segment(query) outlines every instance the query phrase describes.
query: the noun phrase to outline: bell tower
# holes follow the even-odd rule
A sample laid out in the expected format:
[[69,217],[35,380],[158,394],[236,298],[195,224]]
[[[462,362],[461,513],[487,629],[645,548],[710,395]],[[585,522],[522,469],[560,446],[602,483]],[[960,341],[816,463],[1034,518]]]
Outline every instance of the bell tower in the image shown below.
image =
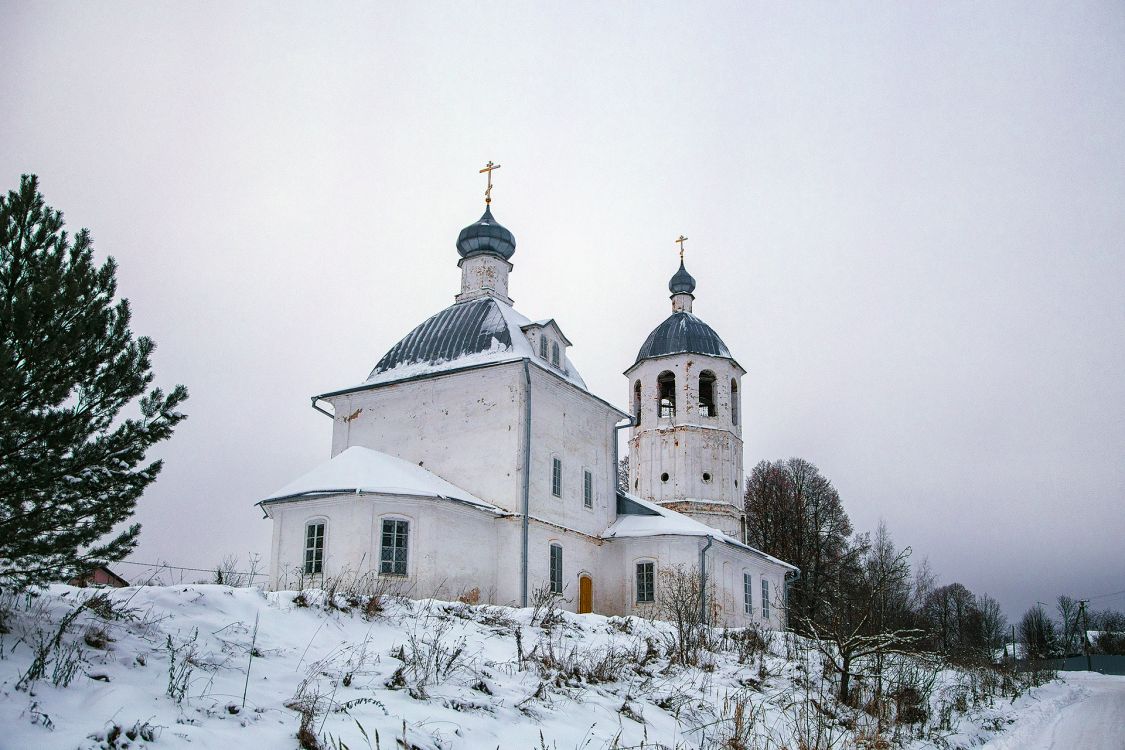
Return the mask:
[[696,282],[684,266],[681,236],[681,263],[669,284],[673,314],[653,330],[640,349],[635,362],[625,373],[629,384],[629,400],[634,421],[629,440],[629,492],[680,512],[742,541],[744,537],[741,377],[745,373],[716,332],[692,312]]

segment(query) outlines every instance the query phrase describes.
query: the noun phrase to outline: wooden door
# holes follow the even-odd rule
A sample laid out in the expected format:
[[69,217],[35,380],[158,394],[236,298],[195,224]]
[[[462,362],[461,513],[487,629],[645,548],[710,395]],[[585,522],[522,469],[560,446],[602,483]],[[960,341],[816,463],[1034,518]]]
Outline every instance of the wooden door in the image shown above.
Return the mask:
[[592,579],[588,576],[580,576],[580,584],[578,613],[592,613]]

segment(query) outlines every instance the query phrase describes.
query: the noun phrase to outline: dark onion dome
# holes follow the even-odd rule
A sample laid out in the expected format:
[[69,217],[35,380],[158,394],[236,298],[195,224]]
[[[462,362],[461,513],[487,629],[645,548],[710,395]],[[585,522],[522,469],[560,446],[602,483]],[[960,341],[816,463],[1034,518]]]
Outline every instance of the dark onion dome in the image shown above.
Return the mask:
[[512,340],[508,324],[496,301],[488,296],[452,305],[423,322],[387,352],[379,361],[369,376],[369,380],[385,372],[402,366],[418,364],[434,365],[489,351],[504,351],[512,349]]
[[672,294],[686,293],[691,295],[696,287],[696,280],[687,272],[682,257],[680,265],[678,270],[669,282],[669,289]]
[[640,349],[636,361],[673,354],[692,353],[733,359],[729,350],[716,332],[707,324],[699,318],[688,312],[675,312],[652,331]]
[[497,222],[491,214],[490,207],[486,205],[486,210],[479,221],[466,227],[460,232],[457,242],[457,249],[462,258],[466,258],[482,254],[493,254],[507,261],[514,253],[516,242],[512,233]]

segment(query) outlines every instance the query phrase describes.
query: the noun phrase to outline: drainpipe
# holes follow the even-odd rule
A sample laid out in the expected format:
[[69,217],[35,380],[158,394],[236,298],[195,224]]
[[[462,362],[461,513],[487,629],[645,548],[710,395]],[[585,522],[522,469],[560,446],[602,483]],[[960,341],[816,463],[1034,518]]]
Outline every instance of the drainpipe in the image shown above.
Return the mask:
[[706,588],[707,584],[706,563],[705,557],[707,552],[713,544],[714,538],[709,536],[707,543],[701,550],[700,555],[701,589],[701,621],[704,625],[708,622],[707,611],[707,599]]
[[[620,461],[618,443],[618,431],[634,426],[635,420],[634,416],[629,416],[624,424],[619,424],[614,426],[613,435],[613,475],[614,497],[616,497],[616,492],[618,489],[618,483],[619,461]],[[627,485],[625,489],[628,491],[631,489]]]
[[526,608],[528,604],[528,565],[529,543],[529,485],[531,465],[531,416],[532,398],[529,359],[523,358],[523,366],[525,393],[524,428],[523,445],[521,501],[522,519],[521,578],[521,606]]
[[[801,569],[787,572],[784,577],[785,609],[785,629],[789,630],[789,614],[790,590],[791,586],[801,579]],[[790,578],[791,574],[794,577]]]
[[317,405],[319,398],[315,396],[311,398],[311,405],[313,409],[329,417],[334,419],[334,415],[322,408]]

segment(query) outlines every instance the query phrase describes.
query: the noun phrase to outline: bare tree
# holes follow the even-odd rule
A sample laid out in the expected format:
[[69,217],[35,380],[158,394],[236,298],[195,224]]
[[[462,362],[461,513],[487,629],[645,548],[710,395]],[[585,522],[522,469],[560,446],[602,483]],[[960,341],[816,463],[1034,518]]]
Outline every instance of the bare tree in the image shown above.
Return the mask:
[[873,547],[864,535],[851,544],[839,564],[834,584],[828,587],[820,619],[805,617],[804,624],[827,663],[839,676],[839,699],[846,704],[850,699],[851,678],[863,675],[872,667],[878,668],[887,654],[911,652],[922,636],[922,632],[910,626],[900,626],[892,620],[881,621],[880,603],[894,592],[908,590],[910,577],[909,548],[894,550],[893,546]]
[[1060,646],[1066,656],[1080,652],[1081,645],[1078,602],[1068,595],[1059,595],[1056,601],[1056,608],[1060,622]]

